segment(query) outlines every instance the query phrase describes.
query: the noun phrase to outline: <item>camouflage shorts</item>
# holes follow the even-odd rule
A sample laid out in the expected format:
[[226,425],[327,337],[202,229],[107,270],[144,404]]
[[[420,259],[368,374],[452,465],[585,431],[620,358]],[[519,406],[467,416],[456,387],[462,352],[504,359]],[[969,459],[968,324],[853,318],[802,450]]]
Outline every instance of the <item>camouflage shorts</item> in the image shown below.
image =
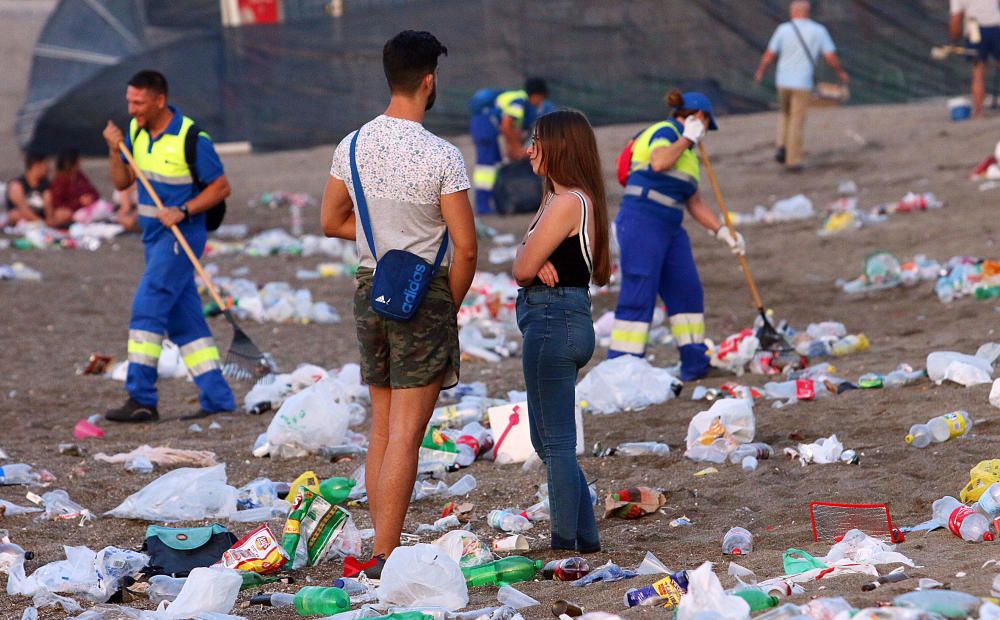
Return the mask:
[[357,288],[354,300],[354,310],[357,335],[360,347],[362,379],[369,385],[395,388],[410,388],[428,386],[444,374],[443,388],[451,387],[458,383],[460,359],[456,313],[450,289],[447,269],[441,269],[435,277],[421,306],[409,321],[399,321],[378,314],[370,306],[370,296],[372,281],[372,269],[360,268],[357,275]]

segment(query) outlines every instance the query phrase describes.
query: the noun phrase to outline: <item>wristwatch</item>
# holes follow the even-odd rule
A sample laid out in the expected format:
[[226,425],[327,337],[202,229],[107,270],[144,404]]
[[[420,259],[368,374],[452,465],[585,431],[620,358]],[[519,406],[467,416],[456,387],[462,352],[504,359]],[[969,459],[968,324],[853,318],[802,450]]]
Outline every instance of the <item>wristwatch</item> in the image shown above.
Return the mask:
[[189,218],[189,207],[187,203],[184,203],[178,207],[184,215],[185,220]]

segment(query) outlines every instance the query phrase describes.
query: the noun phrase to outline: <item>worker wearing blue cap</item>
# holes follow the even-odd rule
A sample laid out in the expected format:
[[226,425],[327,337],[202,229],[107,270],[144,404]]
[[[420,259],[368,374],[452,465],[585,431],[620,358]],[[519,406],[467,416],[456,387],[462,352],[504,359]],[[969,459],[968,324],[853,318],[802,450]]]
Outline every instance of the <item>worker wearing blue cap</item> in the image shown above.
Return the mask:
[[632,143],[632,157],[623,199],[615,223],[620,253],[621,287],[611,339],[609,358],[628,354],[640,357],[644,355],[657,295],[665,301],[672,335],[679,348],[681,360],[681,379],[685,381],[700,379],[709,371],[709,360],[704,342],[704,309],[703,290],[693,257],[689,238],[682,225],[685,210],[717,239],[725,243],[737,254],[745,253],[745,242],[739,233],[731,233],[702,199],[698,187],[700,175],[698,159],[693,149],[709,130],[718,129],[709,99],[701,92],[669,92],[665,100],[672,109],[671,119],[654,124],[637,135]]

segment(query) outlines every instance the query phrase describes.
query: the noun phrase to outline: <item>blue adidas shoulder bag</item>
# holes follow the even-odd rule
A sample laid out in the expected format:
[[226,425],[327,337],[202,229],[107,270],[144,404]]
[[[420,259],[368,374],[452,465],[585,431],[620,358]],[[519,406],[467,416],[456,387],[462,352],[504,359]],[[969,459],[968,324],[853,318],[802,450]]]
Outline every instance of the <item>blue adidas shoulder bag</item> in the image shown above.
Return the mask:
[[410,320],[419,308],[444,257],[448,244],[448,234],[446,229],[433,266],[416,254],[404,250],[392,249],[379,258],[375,248],[367,205],[356,162],[356,146],[360,129],[354,133],[350,148],[351,171],[357,209],[369,248],[376,261],[370,300],[370,305],[375,312],[386,317],[402,321]]

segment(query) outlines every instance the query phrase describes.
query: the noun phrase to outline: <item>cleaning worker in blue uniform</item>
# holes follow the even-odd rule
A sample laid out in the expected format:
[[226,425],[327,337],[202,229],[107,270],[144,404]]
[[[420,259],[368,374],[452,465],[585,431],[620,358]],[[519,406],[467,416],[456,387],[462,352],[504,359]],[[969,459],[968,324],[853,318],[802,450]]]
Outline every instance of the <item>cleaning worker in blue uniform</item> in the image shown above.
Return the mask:
[[705,343],[703,291],[687,234],[682,225],[685,209],[703,227],[738,254],[745,254],[745,241],[739,233],[731,234],[702,199],[699,189],[699,163],[694,148],[705,135],[706,129],[717,130],[710,100],[703,93],[671,91],[665,99],[672,110],[671,119],[654,124],[639,134],[632,143],[632,157],[622,203],[615,222],[620,251],[621,289],[612,332],[609,359],[626,354],[643,356],[658,294],[665,301],[672,335],[679,348],[681,363],[680,378],[684,381],[696,380],[706,375],[710,366]]
[[550,109],[546,107],[548,88],[545,79],[534,77],[526,80],[524,89],[503,91],[492,89],[481,89],[474,94],[468,103],[471,112],[470,133],[476,147],[476,162],[473,172],[476,212],[480,214],[490,213],[495,209],[493,191],[499,168],[503,161],[499,141],[501,134],[506,144],[507,160],[514,161],[525,159],[527,155],[524,145],[525,136],[530,132],[536,118]]
[[[194,169],[190,168],[184,141],[195,122],[167,103],[167,81],[161,73],[146,70],[138,73],[129,81],[126,93],[129,114],[132,118],[127,136],[110,120],[102,133],[109,147],[110,178],[117,189],[123,190],[135,182],[136,177],[117,148],[124,142],[166,208],[160,211],[143,185],[138,185],[138,212],[145,255],[145,269],[134,297],[129,328],[126,390],[130,396],[124,405],[105,414],[106,419],[118,422],[145,422],[158,420],[156,380],[158,363],[164,338],[169,337],[179,348],[182,357],[200,391],[200,409],[186,419],[235,410],[234,396],[221,371],[220,355],[203,316],[192,264],[179,246],[169,226],[176,225],[198,256],[203,252],[207,238],[206,212],[230,194],[230,187],[220,160],[208,135],[202,132],[197,135]],[[195,178],[203,189],[195,185]]]

